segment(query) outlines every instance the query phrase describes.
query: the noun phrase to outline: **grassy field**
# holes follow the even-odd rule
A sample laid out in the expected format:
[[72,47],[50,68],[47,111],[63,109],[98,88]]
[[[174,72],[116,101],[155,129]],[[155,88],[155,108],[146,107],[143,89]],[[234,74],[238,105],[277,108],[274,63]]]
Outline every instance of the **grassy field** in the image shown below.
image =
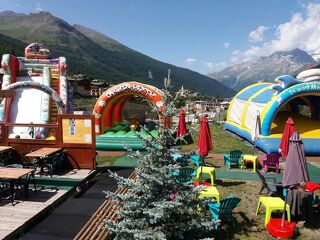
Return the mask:
[[[233,228],[231,223],[225,223],[219,231],[214,232],[215,239],[233,239],[264,240],[275,239],[266,230],[264,225],[265,213],[265,207],[261,205],[260,212],[257,216],[255,213],[259,197],[258,193],[262,184],[258,181],[222,179],[216,179],[216,186],[220,194],[220,198],[222,199],[228,196],[232,196],[240,198],[241,200],[240,206],[234,210],[234,215],[237,221],[237,226]],[[232,149],[239,149],[245,153],[252,153],[252,147],[244,144],[244,142],[225,131],[221,125],[211,124],[210,126],[213,139],[214,149],[211,153],[221,153],[228,152]],[[320,239],[320,219],[318,215],[317,221],[313,223],[308,223],[301,221],[297,223],[296,232],[294,239],[305,240],[313,240]],[[97,156],[98,167],[111,165],[112,163],[117,157],[105,157]],[[217,170],[226,170],[226,166],[223,166],[223,161],[220,159],[214,159],[208,158],[205,163],[215,166]],[[196,142],[198,135],[196,131],[193,135],[194,144],[182,146],[182,151],[197,150]],[[234,168],[230,169],[230,175],[237,172],[248,172],[253,170],[249,168],[241,170]],[[281,217],[281,212],[274,212],[272,217]]]
[[[210,152],[213,153],[228,153],[233,149],[238,149],[245,153],[251,154],[253,151],[252,147],[244,144],[245,141],[235,137],[225,130],[224,131],[223,125],[219,124],[210,124],[210,129],[212,137],[214,148],[214,150]],[[186,152],[197,149],[197,142],[199,130],[192,132],[192,137],[194,142],[193,144],[185,145],[182,146],[182,152]]]
[[96,163],[98,168],[101,167],[106,167],[111,166],[114,161],[119,157],[117,156],[96,156]]
[[[261,185],[260,181],[221,179],[217,179],[215,183],[220,194],[220,198],[222,199],[228,196],[233,196],[241,199],[240,206],[234,209],[234,215],[237,221],[237,226],[233,228],[231,223],[226,222],[219,231],[215,232],[215,239],[233,239],[264,240],[275,239],[267,231],[264,225],[265,215],[265,209],[262,205],[258,215],[255,214],[259,197],[258,193],[260,190]],[[318,217],[314,223],[307,223],[303,221],[298,222],[296,230],[297,232],[294,239],[303,239],[313,240],[320,239],[320,217],[318,213]],[[222,170],[226,170],[226,166],[223,166],[223,160],[215,160],[214,163],[216,169]],[[252,172],[251,168],[240,170],[236,168],[231,168],[230,174],[237,172]],[[272,217],[279,218],[281,217],[281,212],[273,212]]]
[[[221,229],[214,232],[215,239],[229,239],[266,240],[275,239],[267,231],[264,225],[265,215],[265,210],[264,206],[260,206],[260,212],[257,216],[255,213],[259,197],[258,193],[260,189],[261,185],[260,181],[241,180],[233,179],[216,179],[215,185],[220,193],[220,198],[222,199],[228,196],[233,196],[241,199],[240,206],[234,209],[234,215],[238,226],[232,228],[232,224],[228,222],[224,222]],[[297,223],[296,232],[294,239],[303,240],[315,240],[320,239],[320,218],[319,214],[317,220],[313,223],[308,223],[301,221]],[[205,161],[209,165],[213,164],[217,170],[227,170],[221,159],[217,159],[213,160],[209,158]],[[102,157],[98,156],[98,160],[99,162],[98,167],[105,166],[109,164],[118,157]],[[246,168],[241,170],[234,168],[228,171],[231,175],[239,172],[243,173],[248,172],[252,172],[252,168]],[[273,212],[272,217],[281,218],[281,212]],[[101,159],[109,159],[109,161],[101,163]],[[281,169],[283,169],[282,165]]]

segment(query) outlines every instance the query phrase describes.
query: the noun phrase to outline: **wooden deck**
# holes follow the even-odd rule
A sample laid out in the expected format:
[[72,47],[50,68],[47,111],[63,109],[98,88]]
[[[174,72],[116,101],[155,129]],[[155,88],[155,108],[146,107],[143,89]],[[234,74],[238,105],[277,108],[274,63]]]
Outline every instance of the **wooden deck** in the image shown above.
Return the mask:
[[[39,217],[43,216],[51,207],[61,202],[66,199],[69,195],[67,190],[49,189],[40,189],[36,193],[32,190],[29,191],[29,199],[27,200],[21,198],[19,193],[17,193],[15,203],[13,207],[10,200],[2,200],[0,203],[0,218],[1,222],[0,227],[0,239],[10,238],[14,236],[24,229],[35,220]],[[81,169],[83,170],[73,170],[64,175],[56,176],[52,177],[57,177],[75,179],[85,179],[90,177],[90,175],[94,173],[94,171]],[[29,187],[33,187],[32,183]]]

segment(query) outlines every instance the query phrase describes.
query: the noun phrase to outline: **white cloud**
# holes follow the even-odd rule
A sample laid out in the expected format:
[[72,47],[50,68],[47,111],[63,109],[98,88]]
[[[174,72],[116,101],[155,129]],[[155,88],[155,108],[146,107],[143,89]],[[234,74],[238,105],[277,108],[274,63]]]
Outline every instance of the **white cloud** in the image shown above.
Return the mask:
[[194,64],[197,60],[194,58],[188,58],[184,61],[189,65],[190,65]]
[[43,9],[40,3],[36,3],[36,11],[43,11]]
[[269,27],[263,26],[262,25],[260,26],[255,30],[250,32],[249,35],[249,41],[253,43],[258,42],[260,42],[264,40],[264,32],[269,29]]
[[211,70],[215,69],[216,70],[220,70],[226,66],[226,63],[224,62],[215,63],[211,62],[205,62],[206,67],[210,69]]
[[206,67],[208,67],[209,69],[213,69],[215,65],[214,64],[213,62],[207,62],[205,63]]
[[229,48],[230,44],[231,43],[226,42],[223,44],[224,48]]
[[252,46],[247,50],[242,52],[238,51],[233,53],[230,60],[234,62],[238,62],[243,61],[246,59],[252,59],[256,58],[260,56],[267,56],[277,51],[287,51],[291,50],[295,48],[299,48],[306,51],[312,55],[320,52],[320,4],[310,3],[302,7],[304,12],[294,13],[289,21],[281,24],[276,27],[274,37],[272,40],[265,42],[260,46]]
[[232,52],[232,55],[230,59],[231,62],[239,62],[240,61],[240,57],[241,53],[239,50],[236,50]]

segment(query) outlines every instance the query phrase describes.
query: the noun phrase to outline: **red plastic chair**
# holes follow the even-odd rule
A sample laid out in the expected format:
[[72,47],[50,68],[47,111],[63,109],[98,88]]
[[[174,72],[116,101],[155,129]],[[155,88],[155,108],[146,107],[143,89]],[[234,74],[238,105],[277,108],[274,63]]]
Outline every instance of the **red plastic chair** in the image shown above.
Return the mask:
[[320,184],[315,183],[310,181],[309,181],[307,182],[306,183],[306,188],[305,190],[309,191],[313,193],[315,193],[313,192],[320,189]]
[[263,158],[263,167],[265,174],[268,170],[268,168],[274,168],[276,169],[276,173],[278,174],[279,168],[280,156],[276,154],[267,154],[265,158],[264,160]]

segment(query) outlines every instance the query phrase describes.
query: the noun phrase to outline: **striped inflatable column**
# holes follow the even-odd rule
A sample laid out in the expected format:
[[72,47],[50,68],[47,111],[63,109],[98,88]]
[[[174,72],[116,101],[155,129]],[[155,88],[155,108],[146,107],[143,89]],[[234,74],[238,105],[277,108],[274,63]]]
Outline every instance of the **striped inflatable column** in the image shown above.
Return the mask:
[[[67,73],[66,69],[67,67],[66,62],[66,58],[64,57],[59,57],[58,64],[59,74],[58,89],[58,93],[62,100],[65,105],[68,106],[68,100],[67,77]],[[68,112],[68,109],[67,110]]]
[[[48,94],[44,93],[42,93],[41,98],[41,105],[40,118],[43,124],[44,123],[48,123],[49,119],[49,111],[50,101],[50,97]],[[42,84],[46,86],[50,87],[51,83],[51,80],[50,71],[49,67],[44,67],[43,70],[43,80]]]
[[[16,78],[19,72],[19,60],[15,56],[8,54],[3,54],[1,63],[1,67],[4,73],[3,78],[1,89],[4,89],[9,85],[16,82]],[[10,112],[10,107],[12,100],[12,98],[6,98],[1,102],[0,107],[0,121],[8,121],[9,116]]]

